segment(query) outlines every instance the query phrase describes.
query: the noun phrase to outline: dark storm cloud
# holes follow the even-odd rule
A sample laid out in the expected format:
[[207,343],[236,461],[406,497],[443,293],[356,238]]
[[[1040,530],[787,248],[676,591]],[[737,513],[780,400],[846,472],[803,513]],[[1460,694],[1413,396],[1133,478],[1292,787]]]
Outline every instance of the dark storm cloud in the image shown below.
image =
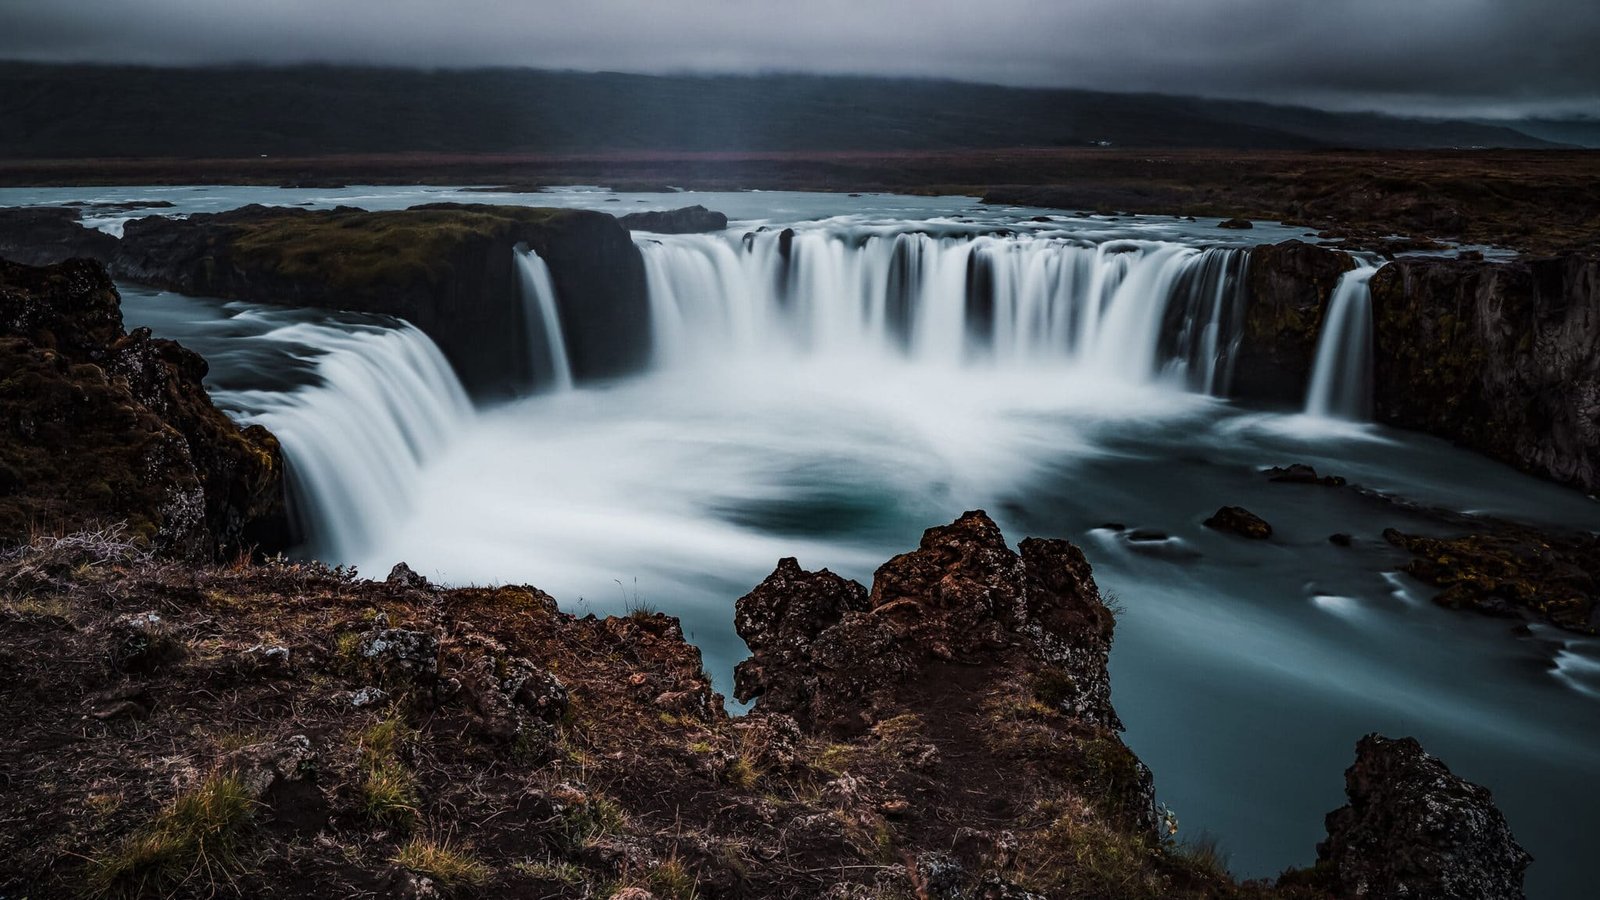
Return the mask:
[[36,60],[81,60],[165,63],[334,61],[423,66],[499,65],[654,72],[790,70],[932,76],[1022,84],[1203,94],[1413,112],[1508,114],[1551,111],[1600,113],[1600,4],[1589,0],[515,0],[0,0],[0,57]]

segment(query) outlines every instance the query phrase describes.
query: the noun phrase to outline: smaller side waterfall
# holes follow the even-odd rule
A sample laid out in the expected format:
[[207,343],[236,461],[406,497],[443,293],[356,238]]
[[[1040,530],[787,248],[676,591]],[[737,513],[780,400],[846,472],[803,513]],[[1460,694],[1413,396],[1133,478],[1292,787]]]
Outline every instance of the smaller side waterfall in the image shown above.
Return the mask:
[[291,499],[309,551],[320,558],[335,560],[357,559],[387,525],[404,520],[421,468],[466,427],[474,415],[469,399],[442,353],[427,336],[410,324],[332,327],[301,322],[267,333],[266,339],[315,352],[316,384],[286,393],[275,391],[230,391],[226,401],[244,410],[243,421],[264,425],[279,438],[285,457]]
[[1330,300],[1323,322],[1305,406],[1306,413],[1314,416],[1360,420],[1368,419],[1371,411],[1372,317],[1369,283],[1377,268],[1364,265],[1343,275]]
[[572,389],[573,378],[556,300],[556,293],[548,265],[535,251],[519,246],[515,253],[519,273],[521,297],[526,325],[532,383],[536,386],[548,386],[557,391]]

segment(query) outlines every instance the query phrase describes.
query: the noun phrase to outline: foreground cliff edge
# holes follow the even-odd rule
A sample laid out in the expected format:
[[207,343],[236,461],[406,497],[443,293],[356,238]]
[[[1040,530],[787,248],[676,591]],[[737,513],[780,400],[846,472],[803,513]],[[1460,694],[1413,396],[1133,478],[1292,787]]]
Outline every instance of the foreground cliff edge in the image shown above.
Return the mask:
[[754,652],[738,672],[738,692],[758,699],[749,715],[730,718],[674,618],[641,610],[622,618],[573,617],[532,586],[439,590],[401,565],[382,583],[314,564],[185,565],[155,558],[115,530],[38,538],[1,556],[0,759],[8,775],[0,828],[1,889],[19,896],[504,897],[1152,898],[1157,897],[1519,897],[1528,860],[1483,789],[1458,779],[1412,741],[1366,737],[1347,776],[1350,804],[1331,814],[1316,865],[1269,883],[1237,884],[1208,850],[1174,841],[1175,817],[1154,802],[1152,774],[1121,741],[1105,663],[1114,625],[1081,552],[1067,541],[1029,539],[1015,553],[983,512],[969,512],[877,570],[871,589],[787,560],[736,606],[737,625]]

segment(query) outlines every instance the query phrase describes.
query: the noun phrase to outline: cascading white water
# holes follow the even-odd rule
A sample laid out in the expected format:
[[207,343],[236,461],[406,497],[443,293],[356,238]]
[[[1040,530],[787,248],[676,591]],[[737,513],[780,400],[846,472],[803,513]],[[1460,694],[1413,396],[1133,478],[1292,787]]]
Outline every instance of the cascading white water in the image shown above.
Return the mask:
[[555,390],[569,390],[573,385],[573,378],[565,343],[553,281],[547,264],[535,251],[519,248],[515,253],[519,274],[521,298],[528,331],[528,346],[534,385],[546,385]]
[[1306,414],[1322,417],[1363,420],[1369,417],[1371,401],[1372,319],[1369,283],[1377,268],[1363,265],[1344,274],[1335,289],[1324,316],[1305,406]]
[[264,338],[320,352],[315,371],[319,383],[287,393],[272,391],[236,391],[221,400],[249,412],[240,418],[264,425],[279,438],[285,455],[292,499],[308,545],[323,559],[351,560],[370,548],[384,528],[404,518],[422,465],[435,455],[475,416],[467,396],[446,359],[428,337],[409,324],[328,326],[301,323],[270,331]]
[[1093,245],[1033,235],[944,235],[866,227],[821,227],[788,234],[652,236],[638,240],[645,259],[659,364],[791,351],[816,356],[898,355],[929,364],[1009,366],[1044,363],[1074,364],[1123,381],[1142,382],[1170,369],[1199,391],[1218,392],[1225,388],[1226,363],[1236,338],[1233,316],[1245,251],[1224,248],[1202,249],[1164,242],[1116,241]]

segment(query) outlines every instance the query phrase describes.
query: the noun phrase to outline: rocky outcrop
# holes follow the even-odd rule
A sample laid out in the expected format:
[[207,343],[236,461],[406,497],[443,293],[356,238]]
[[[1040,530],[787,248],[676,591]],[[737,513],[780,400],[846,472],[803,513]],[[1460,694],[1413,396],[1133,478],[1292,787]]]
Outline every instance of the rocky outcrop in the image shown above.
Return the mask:
[[1341,276],[1356,267],[1350,254],[1295,240],[1278,244],[1258,247],[1250,251],[1248,270],[1248,292],[1242,336],[1235,360],[1232,394],[1253,401],[1297,405],[1303,402],[1315,353],[1323,313]]
[[1383,531],[1385,540],[1413,555],[1404,571],[1439,590],[1432,600],[1440,606],[1505,617],[1530,616],[1572,631],[1591,634],[1600,629],[1600,539],[1591,534],[1546,531],[1488,519],[1468,519],[1478,530],[1474,533],[1443,537],[1407,534],[1392,528]]
[[1372,279],[1375,355],[1375,414],[1382,421],[1439,435],[1529,472],[1590,491],[1600,488],[1600,257],[1576,254],[1558,258],[1495,262],[1433,258],[1399,259],[1383,267]]
[[0,443],[0,543],[22,542],[34,529],[57,530],[125,522],[132,532],[166,553],[200,559],[249,547],[274,551],[289,544],[281,455],[275,439],[259,426],[241,429],[213,406],[202,384],[207,368],[203,359],[174,342],[152,338],[147,329],[123,332],[119,297],[103,266],[81,259],[41,269],[0,261],[0,433],[8,438]]
[[84,227],[80,222],[81,210],[65,207],[0,207],[0,258],[35,266],[49,265],[80,257],[108,261],[116,249],[118,239],[104,232]]
[[1328,840],[1318,846],[1320,866],[1328,871],[1338,897],[1413,898],[1417,900],[1520,900],[1523,896],[1523,875],[1532,858],[1516,841],[1487,789],[1460,778],[1411,738],[1391,739],[1372,733],[1358,742],[1356,761],[1346,772],[1347,805],[1327,815]]
[[701,204],[669,211],[648,211],[624,215],[620,219],[621,224],[630,230],[667,234],[683,234],[721,231],[727,228],[728,222],[725,214],[709,210]]
[[649,356],[650,325],[642,259],[627,232],[612,216],[590,211],[434,203],[401,211],[369,212],[347,208],[324,211],[254,206],[180,219],[149,217],[128,222],[111,264],[117,276],[193,294],[298,306],[318,306],[392,315],[406,319],[434,339],[468,387],[480,392],[515,389],[526,384],[531,368],[524,309],[513,252],[520,244],[536,251],[549,265],[571,364],[578,379],[606,378],[638,369]]
[[[808,572],[788,558],[759,586],[736,603],[735,626],[753,654],[735,670],[735,696],[756,702],[756,712],[791,716],[804,730],[847,736],[880,729],[902,716],[953,723],[970,716],[975,733],[995,726],[980,712],[984,696],[1000,690],[1029,697],[1054,717],[1052,746],[1069,767],[1102,765],[1085,757],[1104,758],[1103,809],[1122,826],[1153,834],[1157,824],[1150,773],[1116,737],[1122,726],[1111,704],[1107,664],[1114,625],[1080,549],[1063,540],[1027,539],[1013,552],[989,517],[979,510],[926,532],[918,549],[891,559],[876,571],[871,590],[828,571]],[[985,749],[999,763],[1018,748]]]
[[1058,666],[1074,689],[1060,704],[1074,716],[1104,727],[1120,727],[1110,703],[1109,680],[1105,670],[1114,625],[1080,550],[1066,541],[1029,539],[1018,554],[1009,548],[995,523],[978,510],[925,533],[919,549],[890,560],[876,571],[871,591],[826,570],[806,573],[793,558],[782,560],[771,576],[736,603],[736,628],[753,653],[736,671],[736,698],[760,700],[757,708],[789,714],[805,725],[849,728],[854,717],[873,719],[899,702],[903,686],[934,664]]
[[[285,559],[177,566],[104,534],[40,539],[0,556],[0,761],[15,762],[0,797],[0,894],[42,898],[208,894],[251,896],[610,896],[620,884],[659,897],[1191,898],[1453,897],[1478,888],[1491,897],[1525,865],[1484,793],[1419,753],[1364,752],[1351,774],[1351,806],[1331,816],[1323,864],[1285,885],[1239,884],[1217,865],[1169,841],[1176,820],[1152,802],[1150,773],[1117,737],[1104,673],[1112,622],[1082,556],[1065,541],[1027,541],[1014,553],[982,513],[969,513],[883,566],[871,589],[788,562],[739,604],[739,623],[755,653],[738,680],[762,688],[753,712],[730,718],[676,619],[640,611],[608,619],[566,614],[533,587],[437,588],[401,568],[385,581]],[[877,651],[895,665],[871,669]],[[45,751],[50,765],[23,765]]]

